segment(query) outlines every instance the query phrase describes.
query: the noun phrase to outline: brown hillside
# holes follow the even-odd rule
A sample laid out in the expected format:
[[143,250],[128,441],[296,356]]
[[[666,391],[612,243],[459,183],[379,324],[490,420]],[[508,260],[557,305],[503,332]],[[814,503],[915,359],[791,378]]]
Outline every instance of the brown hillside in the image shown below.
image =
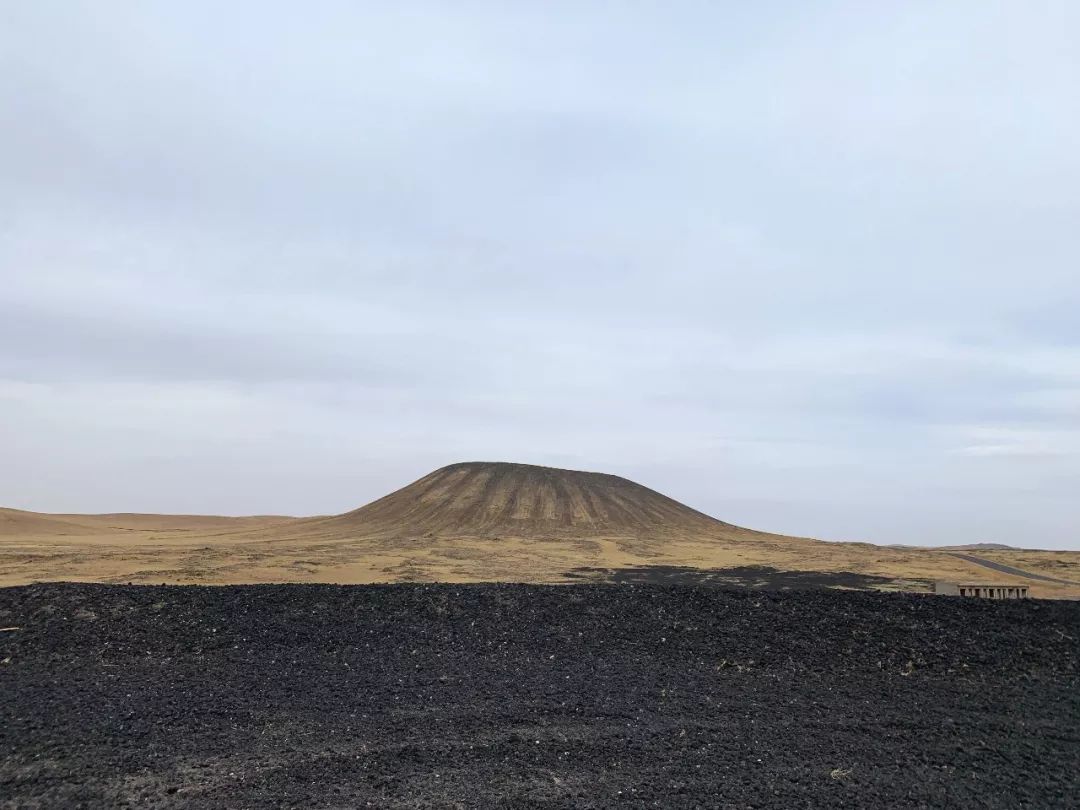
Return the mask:
[[66,536],[95,534],[94,528],[74,522],[69,516],[50,515],[0,507],[0,537],[9,537],[30,535],[39,536]]
[[298,520],[292,517],[272,515],[242,516],[147,514],[142,513],[109,513],[105,514],[76,514],[56,515],[52,517],[100,530],[172,532],[177,531],[205,531],[239,529],[269,526]]
[[614,475],[499,462],[464,462],[441,468],[405,487],[352,512],[311,522],[321,530],[337,530],[358,535],[477,537],[633,536],[711,533],[730,526],[637,483]]
[[294,518],[279,516],[241,516],[174,515],[129,513],[89,514],[48,514],[0,507],[0,536],[91,536],[146,532],[201,532],[237,530],[270,526],[298,520]]

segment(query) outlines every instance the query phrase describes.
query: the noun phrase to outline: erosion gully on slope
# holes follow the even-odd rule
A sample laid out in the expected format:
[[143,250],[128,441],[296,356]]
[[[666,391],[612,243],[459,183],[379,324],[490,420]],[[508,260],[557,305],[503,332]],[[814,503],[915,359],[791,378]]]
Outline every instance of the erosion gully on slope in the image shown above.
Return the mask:
[[1021,601],[1011,603],[820,590],[777,593],[657,585],[465,586],[448,585],[183,587],[59,585],[0,588],[0,754],[0,807],[606,807],[615,805],[769,807],[1075,807],[1080,791],[1080,683],[1078,679],[1080,603]]

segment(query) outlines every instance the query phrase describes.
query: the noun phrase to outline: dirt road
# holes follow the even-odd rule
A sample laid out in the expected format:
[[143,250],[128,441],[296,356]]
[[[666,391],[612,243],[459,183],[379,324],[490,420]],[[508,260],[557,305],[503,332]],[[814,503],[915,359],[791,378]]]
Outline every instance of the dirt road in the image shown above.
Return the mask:
[[1035,580],[1067,585],[1080,585],[1079,583],[1068,580],[1051,577],[1030,572],[1011,566],[967,554],[953,553],[952,556],[1002,573],[1023,577]]

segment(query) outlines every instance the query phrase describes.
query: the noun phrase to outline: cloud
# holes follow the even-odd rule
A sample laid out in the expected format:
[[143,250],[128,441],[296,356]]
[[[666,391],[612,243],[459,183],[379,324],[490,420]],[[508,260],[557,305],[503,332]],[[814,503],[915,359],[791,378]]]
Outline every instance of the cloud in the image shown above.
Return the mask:
[[1080,23],[1075,4],[911,3],[885,10],[844,3],[764,9],[705,5],[679,11],[648,2],[620,11],[499,5],[372,7],[327,1],[298,14],[289,4],[41,3],[0,10],[0,100],[12,124],[0,129],[0,435],[10,451],[0,473],[1,502],[29,508],[327,512],[351,508],[441,464],[471,458],[512,459],[625,473],[727,520],[790,533],[902,542],[961,542],[1032,529],[1030,544],[1076,546],[1080,359],[1076,186],[1080,124],[1068,83],[1080,66],[1068,34]]
[[1073,430],[1020,429],[1013,427],[976,427],[965,430],[969,443],[956,451],[962,455],[978,457],[1057,457],[1080,456],[1080,429]]

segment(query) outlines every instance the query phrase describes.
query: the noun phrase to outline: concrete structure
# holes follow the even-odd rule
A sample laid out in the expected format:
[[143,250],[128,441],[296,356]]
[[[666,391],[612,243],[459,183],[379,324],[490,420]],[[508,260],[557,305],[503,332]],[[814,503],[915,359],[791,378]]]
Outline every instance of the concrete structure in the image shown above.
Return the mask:
[[934,593],[937,594],[996,599],[1016,599],[1028,597],[1028,586],[1011,583],[955,583],[939,581],[934,583]]

